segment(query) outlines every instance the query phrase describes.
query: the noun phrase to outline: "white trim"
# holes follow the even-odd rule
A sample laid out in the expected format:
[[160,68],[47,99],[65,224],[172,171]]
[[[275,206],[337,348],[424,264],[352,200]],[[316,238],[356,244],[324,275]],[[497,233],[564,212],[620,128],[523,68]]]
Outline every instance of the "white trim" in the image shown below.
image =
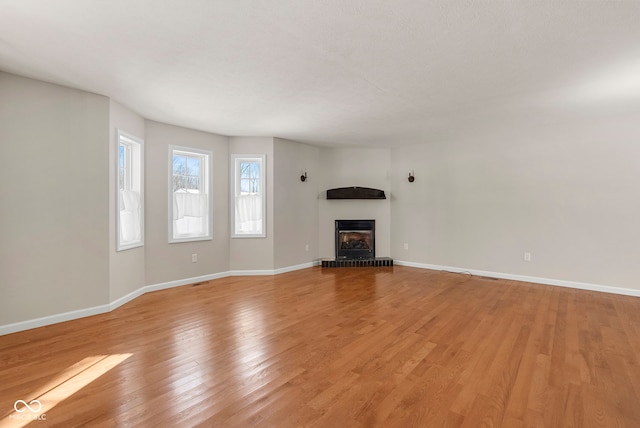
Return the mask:
[[127,303],[144,294],[145,294],[144,287],[141,287],[133,292],[126,295],[117,299],[109,304],[109,311],[112,311],[117,308]]
[[640,297],[640,290],[596,284],[578,282],[520,275],[478,270],[447,266],[427,264],[395,260],[394,264],[402,266],[433,270],[446,271],[457,273],[469,273],[473,275],[481,276],[525,282],[564,287],[578,289],[608,293],[637,297]]
[[234,271],[229,271],[231,277],[232,276],[269,276],[274,275],[275,270],[232,270]]
[[319,260],[307,263],[291,266],[270,270],[238,270],[230,271],[230,276],[255,276],[276,275],[316,266],[320,264]]
[[17,332],[36,328],[68,321],[109,312],[111,307],[108,305],[101,305],[94,307],[71,311],[20,322],[0,326],[0,336]]
[[115,300],[108,304],[63,313],[5,325],[0,325],[0,336],[81,318],[110,312],[144,294],[155,291],[212,280],[233,276],[239,276],[276,275],[319,265],[319,260],[298,265],[271,270],[247,270],[229,271],[195,277],[144,286],[137,290]]
[[195,277],[150,285],[144,286],[144,293],[152,292],[180,286],[186,285],[223,278],[231,276],[229,271],[223,272]]
[[320,260],[315,261],[301,264],[292,266],[275,269],[274,274],[274,275],[278,275],[284,273],[290,272],[320,265]]

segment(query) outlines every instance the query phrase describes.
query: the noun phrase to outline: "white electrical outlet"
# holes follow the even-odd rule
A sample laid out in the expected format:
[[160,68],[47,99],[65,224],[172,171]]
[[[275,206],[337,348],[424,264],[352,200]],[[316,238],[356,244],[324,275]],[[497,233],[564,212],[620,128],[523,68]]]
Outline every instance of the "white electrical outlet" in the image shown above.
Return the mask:
[[529,252],[525,252],[524,255],[524,261],[529,262],[531,261],[531,253]]
[[404,243],[404,250],[408,250],[409,249],[409,245],[408,243]]
[[191,258],[192,263],[196,263],[198,260],[198,256],[197,254],[193,254],[192,253]]
[[309,244],[306,244],[305,246],[305,250],[307,253],[310,249]]

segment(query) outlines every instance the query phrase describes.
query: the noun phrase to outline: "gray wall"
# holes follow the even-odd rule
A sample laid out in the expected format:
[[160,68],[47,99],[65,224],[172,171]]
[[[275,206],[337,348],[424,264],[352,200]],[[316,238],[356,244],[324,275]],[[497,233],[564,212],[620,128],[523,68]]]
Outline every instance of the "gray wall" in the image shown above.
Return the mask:
[[[495,132],[469,141],[437,142],[391,150],[379,149],[319,148],[271,137],[226,137],[144,120],[134,112],[105,97],[0,72],[0,142],[4,150],[0,165],[0,283],[0,326],[105,305],[147,286],[231,271],[270,271],[333,257],[334,219],[373,218],[377,220],[377,254],[408,262],[586,283],[640,290],[636,268],[640,245],[640,168],[639,121],[633,116],[594,119],[588,123],[547,124],[545,128],[523,131],[518,135]],[[213,151],[213,241],[168,244],[167,215],[168,147],[171,143]],[[115,128],[145,139],[145,247],[115,253]],[[267,237],[254,239],[229,238],[230,199],[229,154],[267,154]],[[385,189],[389,199],[382,201],[326,201],[325,190],[348,185]],[[309,173],[309,182],[301,183],[298,177],[303,169]],[[415,170],[416,182],[407,183],[407,173]],[[532,262],[523,261],[524,251],[532,253]],[[190,261],[193,253],[198,253],[198,264]]]
[[[151,121],[145,121],[145,142],[146,157],[145,174],[145,275],[147,284],[152,285],[229,271],[229,253],[228,238],[229,234],[228,207],[228,137],[221,136]],[[213,240],[168,244],[168,145],[176,145],[213,151]],[[191,254],[198,254],[198,263],[192,263]]]
[[105,97],[0,72],[0,142],[3,154],[0,158],[0,297],[0,325],[106,304],[109,300],[109,100]]
[[[284,268],[312,262],[318,259],[318,226],[320,173],[321,169],[318,163],[320,148],[292,141],[276,138],[274,142],[274,231],[275,269]],[[303,183],[300,179],[301,171],[306,171],[309,179]]]
[[[602,285],[640,289],[637,269],[640,252],[640,167],[639,123],[636,117],[621,117],[616,119],[558,125],[516,135],[502,135],[498,133],[471,141],[426,144],[392,151],[392,256],[397,260]],[[406,179],[408,170],[415,170],[416,180],[412,185]],[[524,251],[532,253],[531,263],[523,260]],[[409,244],[409,249],[404,251],[403,243]]]
[[118,144],[116,130],[118,129],[143,140],[145,136],[145,124],[143,118],[120,104],[110,100],[109,122],[110,120],[109,135],[109,254],[109,298],[110,302],[136,291],[145,285],[145,247],[138,247],[124,251],[116,252],[116,167],[117,162],[116,151]]
[[[391,229],[391,211],[390,150],[386,149],[350,149],[324,148],[320,150],[319,164],[322,171],[319,195],[319,253],[321,258],[335,258],[335,219],[376,219],[376,257],[390,257]],[[374,188],[384,190],[387,196],[387,200],[326,200],[326,189],[349,186],[356,186]]]

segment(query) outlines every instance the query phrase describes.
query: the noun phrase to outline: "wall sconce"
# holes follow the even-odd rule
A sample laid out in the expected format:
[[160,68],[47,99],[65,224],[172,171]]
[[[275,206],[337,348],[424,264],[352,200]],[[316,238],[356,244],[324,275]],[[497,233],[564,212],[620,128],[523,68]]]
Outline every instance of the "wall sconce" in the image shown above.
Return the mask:
[[413,170],[409,172],[408,179],[409,182],[412,183],[415,181],[414,171]]
[[308,178],[307,176],[307,172],[305,171],[303,171],[300,177],[300,179],[302,182],[306,182],[307,178]]

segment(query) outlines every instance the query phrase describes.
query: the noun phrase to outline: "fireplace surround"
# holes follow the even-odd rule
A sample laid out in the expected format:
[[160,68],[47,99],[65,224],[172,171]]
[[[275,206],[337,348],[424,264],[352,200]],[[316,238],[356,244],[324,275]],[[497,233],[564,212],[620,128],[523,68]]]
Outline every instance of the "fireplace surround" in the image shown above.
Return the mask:
[[375,257],[375,220],[335,220],[335,259],[323,259],[320,265],[324,268],[357,267],[393,267],[393,260],[389,257]]

